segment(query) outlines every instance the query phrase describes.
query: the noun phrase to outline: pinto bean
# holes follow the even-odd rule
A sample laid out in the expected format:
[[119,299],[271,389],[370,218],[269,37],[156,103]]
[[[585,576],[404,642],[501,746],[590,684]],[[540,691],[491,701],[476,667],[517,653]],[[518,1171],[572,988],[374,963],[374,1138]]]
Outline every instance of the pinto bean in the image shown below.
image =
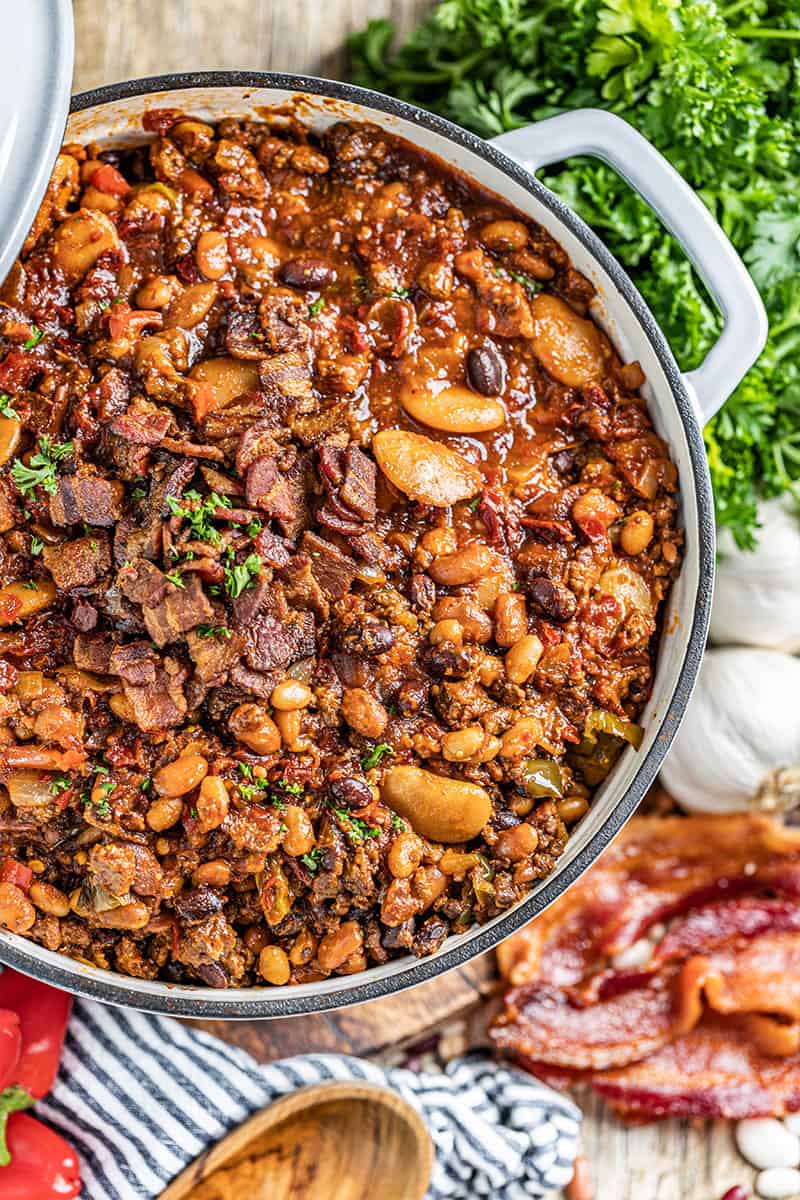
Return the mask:
[[258,754],[265,755],[277,752],[281,745],[281,734],[277,726],[262,706],[250,702],[238,706],[232,711],[229,721],[230,728],[236,738]]
[[552,295],[541,293],[536,296],[531,305],[534,322],[533,348],[537,356],[551,376],[567,386],[579,387],[602,377],[610,350],[607,340],[592,321],[579,317],[566,302]]
[[505,669],[507,677],[511,682],[520,685],[525,683],[533,676],[544,649],[542,642],[536,634],[526,634],[509,649],[505,657]]
[[491,222],[482,227],[479,234],[481,242],[489,249],[497,252],[501,252],[522,249],[528,242],[528,229],[520,222],[507,219],[500,219]]
[[231,876],[231,866],[221,859],[209,861],[200,865],[193,873],[192,880],[195,887],[225,888],[230,882]]
[[376,739],[382,734],[388,721],[388,715],[384,707],[377,698],[364,688],[349,688],[344,691],[342,698],[342,715],[350,727],[365,738]]
[[15,933],[25,933],[33,926],[36,920],[36,911],[23,890],[14,884],[3,881],[0,885],[0,925]]
[[29,892],[29,898],[37,908],[48,915],[59,917],[65,917],[70,911],[69,897],[62,891],[53,885],[36,879],[31,885]]
[[477,434],[500,428],[505,424],[506,416],[504,408],[499,401],[458,384],[448,384],[442,386],[443,381],[435,381],[415,377],[407,382],[400,394],[401,405],[415,420],[434,429],[455,435]]
[[139,308],[147,310],[160,310],[166,308],[182,290],[182,285],[175,275],[155,275],[145,281],[136,293],[136,302]]
[[433,615],[438,622],[449,619],[457,621],[461,627],[464,640],[481,644],[487,643],[492,638],[492,620],[475,602],[455,596],[446,596],[440,598],[434,607]]
[[208,772],[208,762],[202,755],[194,753],[186,753],[157,770],[152,778],[156,792],[162,797],[181,797],[199,785]]
[[495,627],[495,639],[500,646],[508,647],[519,641],[527,633],[527,614],[525,597],[519,592],[503,592],[498,595],[495,605],[494,615]]
[[217,281],[225,274],[229,266],[227,237],[221,230],[209,230],[199,236],[195,248],[195,260],[199,269],[208,280]]
[[229,811],[230,798],[224,780],[218,776],[207,775],[201,782],[196,807],[201,828],[204,832],[208,832],[219,827],[225,820]]
[[449,843],[467,841],[479,834],[491,815],[492,805],[490,794],[481,787],[468,781],[436,775],[421,768],[408,765],[399,765],[389,769],[381,785],[381,797],[384,803],[404,817],[418,834],[431,840]]
[[[630,556],[635,556],[643,552],[649,545],[652,540],[654,532],[654,524],[652,516],[645,510],[638,510],[627,516],[620,533],[620,545],[624,552]],[[0,462],[3,461],[0,455]]]
[[18,419],[10,417],[1,417],[0,422],[0,465],[4,464],[16,453],[21,437],[22,424]]
[[116,227],[107,215],[97,210],[81,209],[57,226],[53,238],[53,252],[55,261],[61,268],[68,282],[73,284],[85,276],[101,255],[118,248],[121,243]]
[[493,556],[488,547],[479,542],[474,542],[452,553],[435,558],[427,571],[437,584],[454,587],[474,582],[482,578],[492,566]]
[[343,922],[339,928],[326,935],[320,942],[317,953],[317,959],[322,970],[332,972],[342,965],[351,955],[359,952],[363,944],[363,934],[359,925],[354,921]]
[[535,852],[538,846],[538,834],[535,828],[527,822],[523,822],[517,825],[502,831],[494,847],[494,855],[499,858],[505,858],[512,862],[517,862],[529,857]]
[[277,945],[270,945],[263,948],[259,954],[258,967],[260,975],[269,983],[276,986],[282,986],[288,983],[291,976],[291,966],[285,951]]
[[461,729],[448,732],[442,739],[442,754],[446,761],[466,761],[474,757],[483,746],[485,739],[485,734],[482,726],[468,726]]
[[149,828],[156,832],[161,832],[174,826],[180,820],[183,813],[183,800],[179,797],[165,797],[154,801],[150,804],[145,818]]
[[403,430],[386,428],[374,436],[372,448],[381,471],[391,483],[412,500],[438,507],[447,507],[459,500],[469,499],[480,491],[482,484],[481,473],[459,453],[431,439]]
[[439,645],[446,641],[458,646],[462,644],[464,631],[458,620],[447,618],[438,621],[431,627],[428,637],[432,645]]
[[400,833],[394,840],[389,848],[387,856],[387,866],[395,879],[404,879],[410,877],[421,863],[425,848],[424,841],[413,832],[407,830]]
[[51,606],[56,599],[56,587],[50,579],[38,579],[34,580],[13,582],[0,587],[0,627],[21,621]]
[[298,805],[287,805],[282,814],[282,819],[287,828],[282,845],[286,853],[294,857],[298,857],[309,853],[315,844],[315,839],[313,826],[309,817],[303,808]]
[[171,303],[165,317],[164,328],[192,329],[205,319],[216,301],[218,286],[213,282],[202,282],[187,287]]
[[300,736],[301,731],[303,710],[296,709],[287,711],[276,709],[274,713],[274,722],[283,743],[287,748],[294,748]]
[[270,697],[270,702],[274,708],[283,711],[291,711],[305,708],[311,703],[313,696],[311,689],[304,684],[296,680],[288,678],[279,683],[273,690]]
[[526,717],[519,720],[501,737],[500,757],[514,759],[530,755],[533,750],[539,743],[542,736],[542,728],[541,721],[535,717]]

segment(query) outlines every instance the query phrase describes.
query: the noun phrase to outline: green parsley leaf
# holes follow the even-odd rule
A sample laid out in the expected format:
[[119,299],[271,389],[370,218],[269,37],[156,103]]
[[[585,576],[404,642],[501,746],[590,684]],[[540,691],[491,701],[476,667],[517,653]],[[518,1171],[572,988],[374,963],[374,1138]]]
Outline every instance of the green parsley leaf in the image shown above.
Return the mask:
[[44,544],[42,539],[35,535],[32,535],[31,540],[30,552],[32,556],[37,556],[42,553]]
[[401,832],[406,831],[408,827],[407,824],[398,814],[394,813],[391,819],[391,827]]
[[317,316],[325,305],[325,299],[321,296],[308,305],[308,316],[312,318]]
[[24,343],[23,349],[27,351],[32,349],[40,343],[44,336],[44,332],[34,324],[31,324],[32,335]]
[[261,571],[261,558],[253,552],[240,564],[236,564],[225,569],[224,585],[226,593],[232,598],[236,598],[245,590],[253,586]]
[[168,497],[167,502],[172,514],[188,521],[193,536],[199,540],[215,546],[220,545],[222,537],[221,533],[212,522],[212,518],[217,509],[230,507],[230,502],[226,497],[213,493],[204,499],[195,491],[187,491],[183,496],[184,501],[188,500],[193,507],[188,507],[175,497]]
[[14,419],[19,420],[19,413],[12,407],[11,398],[3,391],[0,395],[0,415],[7,419]]
[[385,743],[378,743],[361,761],[362,768],[365,772],[371,770],[379,764],[384,756],[394,754],[393,747]]
[[165,578],[178,588],[185,589],[185,584],[180,574],[176,573],[165,573]]
[[11,478],[22,495],[27,496],[39,485],[49,494],[55,494],[57,489],[56,464],[65,457],[73,453],[73,441],[52,444],[49,437],[43,435],[39,440],[37,451],[31,455],[27,465],[19,459],[15,459],[11,471]]
[[72,781],[69,777],[60,775],[53,778],[50,784],[50,791],[53,796],[56,796],[67,790],[73,786]]
[[300,856],[300,860],[306,867],[312,875],[317,873],[319,867],[321,852],[321,848],[316,846],[309,852]]
[[197,627],[195,631],[199,637],[204,638],[220,637],[228,639],[232,636],[232,631],[225,626],[221,625],[202,624]]
[[298,797],[303,795],[304,789],[301,784],[289,782],[284,779],[279,779],[275,786],[286,792]]

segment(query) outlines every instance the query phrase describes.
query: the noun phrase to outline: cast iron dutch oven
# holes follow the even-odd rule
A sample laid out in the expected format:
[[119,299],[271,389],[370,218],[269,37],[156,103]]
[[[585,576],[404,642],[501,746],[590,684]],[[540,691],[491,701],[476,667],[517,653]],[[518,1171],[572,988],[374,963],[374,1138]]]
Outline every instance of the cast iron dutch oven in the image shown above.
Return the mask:
[[[276,74],[225,72],[167,76],[126,82],[74,97],[66,140],[117,144],[143,138],[141,116],[150,108],[174,107],[208,121],[228,116],[256,116],[265,108],[291,103],[299,117],[320,131],[340,119],[373,121],[456,167],[547,228],[598,290],[592,313],[609,334],[625,361],[639,360],[648,380],[645,393],[657,432],[668,442],[680,476],[681,517],[685,533],[685,560],[666,612],[652,696],[642,720],[646,733],[640,751],[628,749],[595,798],[590,811],[579,824],[555,870],[522,901],[487,924],[452,937],[431,958],[401,958],[356,975],[297,986],[218,990],[130,978],[71,960],[7,932],[0,933],[0,961],[71,992],[120,1005],[183,1016],[237,1019],[309,1014],[379,998],[426,981],[485,952],[529,922],[568,888],[603,850],[628,819],[652,783],[686,708],[703,653],[712,595],[715,547],[712,495],[701,430],[757,358],[766,338],[766,317],[756,289],[733,248],[704,205],[663,157],[625,121],[600,110],[578,110],[517,130],[487,142],[431,114],[384,95],[317,78]],[[626,273],[591,230],[534,177],[536,168],[579,154],[594,155],[612,165],[649,203],[685,249],[725,317],[721,337],[699,369],[682,375],[659,327]]]

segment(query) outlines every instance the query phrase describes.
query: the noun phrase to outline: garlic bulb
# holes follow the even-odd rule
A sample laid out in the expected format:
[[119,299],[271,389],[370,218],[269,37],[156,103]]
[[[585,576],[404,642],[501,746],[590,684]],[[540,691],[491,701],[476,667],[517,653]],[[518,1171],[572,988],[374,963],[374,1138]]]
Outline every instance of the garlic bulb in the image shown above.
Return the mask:
[[795,505],[786,497],[763,502],[759,507],[760,528],[755,551],[740,551],[728,531],[722,530],[719,541],[720,560],[717,571],[710,632],[712,643],[722,645],[758,646],[793,653],[800,651],[800,526]]
[[661,778],[666,789],[684,809],[692,812],[721,813],[752,810],[773,811],[788,809],[800,803],[800,722],[796,700],[800,693],[800,659],[776,651],[751,648],[720,648],[707,651],[687,713],[662,769]]

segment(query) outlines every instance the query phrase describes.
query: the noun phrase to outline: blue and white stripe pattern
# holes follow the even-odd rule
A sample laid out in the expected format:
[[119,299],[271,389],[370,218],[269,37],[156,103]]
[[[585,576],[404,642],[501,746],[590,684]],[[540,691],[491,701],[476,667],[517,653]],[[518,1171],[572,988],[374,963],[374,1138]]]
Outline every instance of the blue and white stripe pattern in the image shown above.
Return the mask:
[[580,1123],[580,1112],[570,1101],[525,1074],[476,1055],[452,1061],[444,1073],[417,1073],[404,1069],[385,1069],[359,1058],[327,1054],[296,1056],[262,1067],[244,1052],[173,1020],[78,1000],[68,1030],[60,1073],[52,1093],[37,1105],[38,1114],[67,1136],[81,1156],[86,1200],[152,1200],[197,1155],[256,1110],[302,1086],[351,1077],[389,1086],[418,1108],[425,1120],[436,1147],[436,1160],[428,1200],[502,1196],[504,1200],[521,1200],[548,1195],[571,1179]]

